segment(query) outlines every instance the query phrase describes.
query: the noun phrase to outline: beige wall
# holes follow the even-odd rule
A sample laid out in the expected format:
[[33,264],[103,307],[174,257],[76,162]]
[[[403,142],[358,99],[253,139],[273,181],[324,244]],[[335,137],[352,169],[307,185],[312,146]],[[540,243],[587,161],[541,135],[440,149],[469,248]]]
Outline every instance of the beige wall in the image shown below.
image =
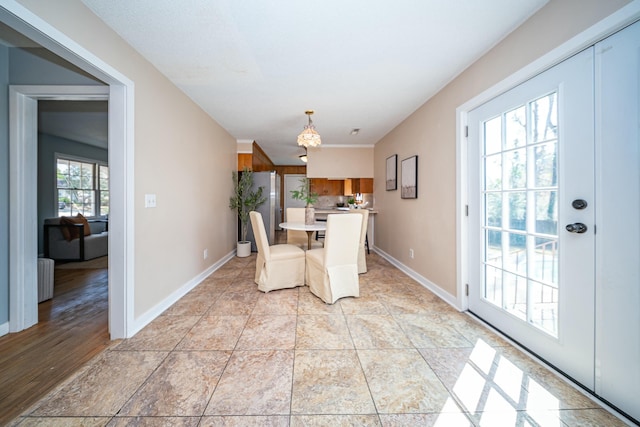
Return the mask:
[[[236,166],[236,140],[223,129],[85,7],[79,0],[58,0],[54,2],[38,0],[20,0],[23,5],[134,82],[135,86],[135,213],[135,240],[134,317],[138,318],[234,249],[236,240],[236,221],[234,213],[227,207],[232,186],[231,172]],[[154,193],[157,197],[157,209],[144,209],[144,193]],[[204,249],[208,249],[208,259],[203,259]]]
[[311,178],[326,178],[333,179],[356,178],[374,178],[374,147],[332,147],[322,146],[320,149],[308,148],[307,176]]
[[[376,218],[375,245],[452,295],[456,297],[456,108],[628,3],[628,0],[551,0],[547,5],[455,79],[375,145],[375,182],[384,182],[386,158],[398,153],[399,169],[401,160],[413,155],[418,155],[418,200],[404,200],[400,198],[400,190],[386,192],[383,186],[377,186],[374,193],[378,214]],[[409,248],[414,250],[414,259],[409,258]]]

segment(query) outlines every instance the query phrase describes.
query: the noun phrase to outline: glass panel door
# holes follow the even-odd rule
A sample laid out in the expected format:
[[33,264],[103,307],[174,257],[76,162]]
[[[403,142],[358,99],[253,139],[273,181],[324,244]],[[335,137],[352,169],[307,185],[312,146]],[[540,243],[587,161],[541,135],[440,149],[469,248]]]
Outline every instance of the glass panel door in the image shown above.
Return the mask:
[[521,320],[528,322],[557,338],[558,305],[558,273],[557,159],[558,129],[557,92],[554,91],[503,113],[482,123],[484,144],[483,161],[485,180],[482,192],[484,202],[482,232],[485,237],[485,248],[482,268],[485,279],[483,296],[486,300]]
[[[469,310],[589,388],[594,385],[594,241],[594,128],[593,49],[588,49],[469,112]],[[585,207],[573,204],[584,199]]]

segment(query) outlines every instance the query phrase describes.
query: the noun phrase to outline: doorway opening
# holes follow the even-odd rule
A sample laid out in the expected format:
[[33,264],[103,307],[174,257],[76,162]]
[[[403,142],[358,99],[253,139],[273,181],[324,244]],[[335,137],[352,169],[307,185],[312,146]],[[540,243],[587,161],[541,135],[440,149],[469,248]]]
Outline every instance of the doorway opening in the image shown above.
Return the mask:
[[108,100],[110,182],[109,249],[111,256],[109,262],[109,330],[111,339],[131,337],[136,329],[133,320],[133,171],[133,113],[133,82],[16,2],[0,7],[0,22],[32,40],[51,52],[81,69],[107,85],[105,86],[9,86],[9,132],[10,172],[9,217],[12,224],[9,239],[9,286],[10,292],[8,333],[23,330],[37,322],[37,235],[33,226],[36,222],[36,202],[34,166],[38,99],[80,100],[95,99]]

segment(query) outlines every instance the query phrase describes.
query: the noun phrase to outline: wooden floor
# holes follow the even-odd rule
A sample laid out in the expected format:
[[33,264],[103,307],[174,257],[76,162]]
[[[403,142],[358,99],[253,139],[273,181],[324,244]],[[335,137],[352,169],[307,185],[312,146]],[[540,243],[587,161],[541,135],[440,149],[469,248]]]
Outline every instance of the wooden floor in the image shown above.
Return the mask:
[[4,425],[28,408],[94,356],[110,345],[108,330],[108,269],[55,269],[54,299],[38,304],[39,320],[38,324],[24,331],[0,337],[0,425]]

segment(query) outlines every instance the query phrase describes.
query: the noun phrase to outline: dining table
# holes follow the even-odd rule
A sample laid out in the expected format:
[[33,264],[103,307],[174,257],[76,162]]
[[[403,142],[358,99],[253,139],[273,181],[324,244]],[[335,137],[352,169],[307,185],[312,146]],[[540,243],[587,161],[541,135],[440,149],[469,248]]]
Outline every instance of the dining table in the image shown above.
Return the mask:
[[314,232],[321,231],[326,231],[327,225],[327,221],[316,221],[312,224],[306,224],[303,222],[284,222],[279,224],[280,227],[287,230],[304,231],[307,233],[308,239],[308,249],[311,249],[312,240],[312,236]]

